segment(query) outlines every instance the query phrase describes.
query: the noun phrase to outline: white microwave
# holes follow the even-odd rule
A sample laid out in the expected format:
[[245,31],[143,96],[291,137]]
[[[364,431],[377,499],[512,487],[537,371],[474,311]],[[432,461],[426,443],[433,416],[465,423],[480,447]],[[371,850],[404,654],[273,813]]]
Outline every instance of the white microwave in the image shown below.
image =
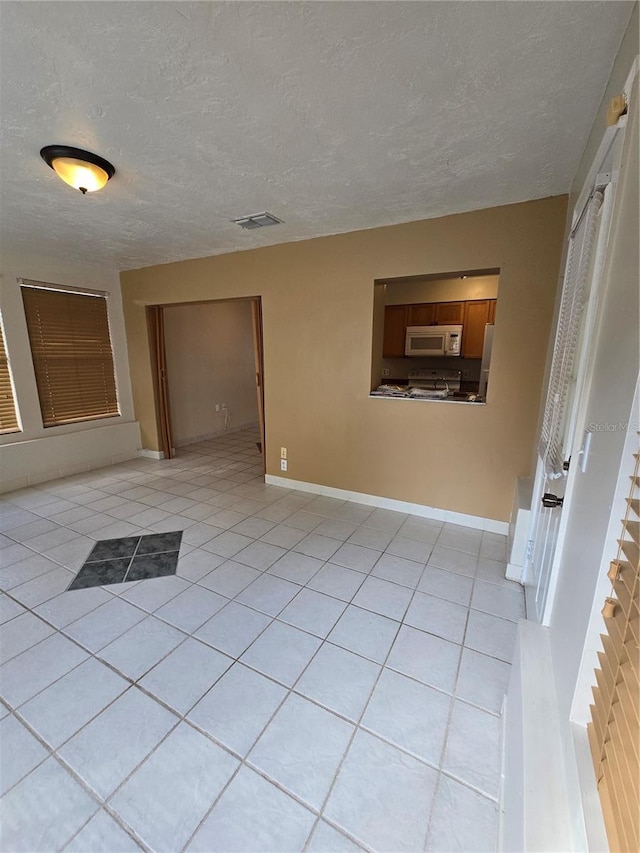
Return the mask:
[[462,325],[441,325],[439,326],[408,326],[406,330],[405,351],[406,356],[461,356]]

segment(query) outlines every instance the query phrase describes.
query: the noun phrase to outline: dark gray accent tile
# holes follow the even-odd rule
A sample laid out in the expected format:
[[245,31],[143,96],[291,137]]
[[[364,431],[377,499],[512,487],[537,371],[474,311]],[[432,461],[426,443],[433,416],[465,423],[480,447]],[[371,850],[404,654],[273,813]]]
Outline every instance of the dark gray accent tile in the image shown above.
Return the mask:
[[124,580],[127,570],[131,561],[131,556],[119,559],[114,559],[97,562],[86,563],[80,570],[75,578],[68,588],[68,591],[111,584],[120,583]]
[[134,557],[131,564],[126,580],[131,581],[149,578],[155,578],[176,573],[178,558],[178,551],[149,554]]
[[92,562],[109,560],[126,557],[132,557],[136,550],[140,537],[128,537],[98,541],[90,553],[85,562]]
[[141,538],[140,544],[135,556],[166,552],[179,551],[182,538],[183,530],[157,534],[143,535]]

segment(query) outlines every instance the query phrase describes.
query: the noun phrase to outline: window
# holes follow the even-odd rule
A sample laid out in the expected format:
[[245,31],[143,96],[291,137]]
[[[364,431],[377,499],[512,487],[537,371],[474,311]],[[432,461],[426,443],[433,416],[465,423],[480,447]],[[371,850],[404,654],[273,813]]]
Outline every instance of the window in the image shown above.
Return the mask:
[[2,324],[0,321],[0,433],[5,433],[20,432],[20,427],[18,421],[7,353],[5,346]]
[[23,283],[22,294],[44,427],[116,416],[119,412],[106,302],[104,294],[64,290]]

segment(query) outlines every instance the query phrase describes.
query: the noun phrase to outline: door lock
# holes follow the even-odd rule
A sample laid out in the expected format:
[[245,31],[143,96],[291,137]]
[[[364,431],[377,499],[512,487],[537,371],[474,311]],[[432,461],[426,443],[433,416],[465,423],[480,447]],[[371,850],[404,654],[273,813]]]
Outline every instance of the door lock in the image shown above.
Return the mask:
[[541,500],[544,507],[551,508],[561,507],[563,505],[564,497],[559,497],[551,493],[544,493],[544,494]]

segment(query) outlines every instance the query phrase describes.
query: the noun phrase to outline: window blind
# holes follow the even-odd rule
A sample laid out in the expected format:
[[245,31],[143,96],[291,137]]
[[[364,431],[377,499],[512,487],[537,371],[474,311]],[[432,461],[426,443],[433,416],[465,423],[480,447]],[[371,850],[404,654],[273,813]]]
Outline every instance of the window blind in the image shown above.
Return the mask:
[[0,433],[8,433],[20,431],[17,415],[9,365],[4,339],[2,324],[0,322]]
[[591,707],[592,721],[587,727],[610,849],[620,851],[638,851],[640,847],[640,692],[639,657],[640,623],[640,454],[635,454],[636,459],[617,556],[611,563],[608,575],[612,585],[612,594],[602,610],[608,633],[602,636],[602,651],[599,655],[600,668],[596,672],[596,685],[593,689],[594,703]]
[[106,300],[103,295],[94,295],[23,285],[22,295],[44,427],[95,419],[117,416],[119,412]]
[[538,449],[540,457],[544,460],[546,473],[550,476],[560,476],[563,471],[564,456],[563,449],[564,424],[568,390],[573,368],[577,340],[583,306],[585,286],[591,267],[595,248],[598,213],[603,201],[603,191],[597,190],[593,195],[582,217],[571,234],[570,239],[547,394]]

